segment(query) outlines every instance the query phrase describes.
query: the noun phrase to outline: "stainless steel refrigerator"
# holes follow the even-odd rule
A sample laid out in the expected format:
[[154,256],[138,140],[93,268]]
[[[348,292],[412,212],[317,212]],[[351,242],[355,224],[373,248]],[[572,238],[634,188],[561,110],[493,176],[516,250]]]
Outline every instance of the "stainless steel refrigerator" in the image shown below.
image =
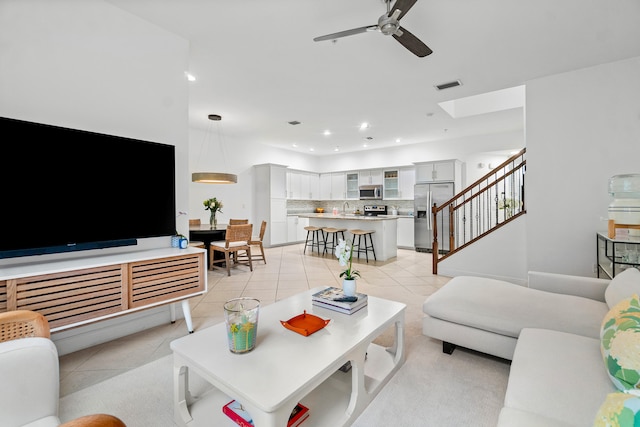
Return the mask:
[[[433,234],[433,218],[431,208],[434,203],[439,206],[451,199],[454,195],[454,182],[439,182],[437,183],[421,183],[415,184],[414,191],[414,242],[416,251],[421,252],[432,252]],[[449,214],[443,215],[444,211],[440,211],[438,218],[438,246],[439,252],[447,252],[449,249]]]

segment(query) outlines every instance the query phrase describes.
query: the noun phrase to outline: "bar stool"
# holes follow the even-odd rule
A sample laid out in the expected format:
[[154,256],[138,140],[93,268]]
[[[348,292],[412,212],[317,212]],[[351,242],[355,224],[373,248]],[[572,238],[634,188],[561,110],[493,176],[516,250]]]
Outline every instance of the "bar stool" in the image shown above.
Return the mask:
[[[313,226],[307,226],[303,228],[307,231],[307,235],[303,252],[303,254],[306,253],[307,246],[311,246],[311,251],[312,253],[315,246],[319,255],[320,253],[320,246],[321,242],[324,242],[324,233],[321,227]],[[320,238],[320,233],[322,233],[322,241]]]
[[[365,253],[367,264],[368,262],[368,251],[373,251],[374,261],[376,258],[375,251],[372,238],[372,234],[375,233],[375,230],[368,230],[354,229],[348,231],[354,235],[353,244],[353,251],[358,254],[358,258],[360,258],[360,253]],[[368,235],[370,244],[367,246],[367,237]],[[364,238],[364,247],[362,244],[360,239]],[[356,244],[356,235],[358,239]]]
[[326,227],[322,229],[324,236],[324,246],[323,255],[328,251],[332,254],[338,244],[339,238],[338,234],[340,233],[342,235],[342,239],[345,240],[344,232],[347,231],[345,228]]

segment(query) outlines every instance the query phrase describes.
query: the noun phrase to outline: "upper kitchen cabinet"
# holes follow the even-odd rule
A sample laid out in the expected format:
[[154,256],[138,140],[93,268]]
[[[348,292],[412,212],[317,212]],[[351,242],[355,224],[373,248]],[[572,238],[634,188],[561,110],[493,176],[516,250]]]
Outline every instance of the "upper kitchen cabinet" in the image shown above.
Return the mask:
[[264,245],[267,247],[287,243],[287,209],[286,205],[287,191],[287,167],[282,165],[270,164],[263,164],[259,165],[254,165],[254,186],[255,190],[254,195],[253,218],[266,220],[268,225],[263,240]]
[[383,173],[383,199],[386,200],[399,199],[399,171],[396,169],[392,170],[385,170]]
[[346,174],[343,172],[335,172],[333,173],[325,173],[320,175],[320,200],[346,200]]
[[415,167],[404,167],[399,169],[399,199],[406,200],[414,200],[414,186],[416,182],[415,173]]
[[302,171],[289,170],[287,173],[287,198],[294,200],[317,200],[320,198],[319,191],[319,174]]
[[346,199],[359,199],[359,172],[348,172],[345,174],[346,182]]
[[415,167],[404,167],[402,168],[392,169],[383,171],[384,178],[383,184],[384,200],[413,200],[415,179]]
[[431,182],[441,182],[443,181],[461,183],[462,181],[462,163],[458,160],[446,160],[444,161],[415,163],[416,183]]
[[359,172],[359,185],[383,185],[383,170],[364,170]]

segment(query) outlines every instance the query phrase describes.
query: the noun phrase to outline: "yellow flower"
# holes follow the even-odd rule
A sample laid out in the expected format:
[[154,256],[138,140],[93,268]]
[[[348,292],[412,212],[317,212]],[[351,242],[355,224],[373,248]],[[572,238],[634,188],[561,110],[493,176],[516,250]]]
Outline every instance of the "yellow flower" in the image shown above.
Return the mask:
[[621,330],[617,331],[611,343],[610,356],[617,360],[619,365],[629,370],[640,370],[640,333],[630,329],[628,330]]

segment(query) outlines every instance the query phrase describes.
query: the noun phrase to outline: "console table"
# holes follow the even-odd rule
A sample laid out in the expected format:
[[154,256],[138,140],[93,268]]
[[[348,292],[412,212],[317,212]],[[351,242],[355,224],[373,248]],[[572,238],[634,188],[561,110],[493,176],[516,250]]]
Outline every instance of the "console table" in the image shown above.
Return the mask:
[[[164,248],[64,260],[22,264],[0,267],[0,312],[20,309],[38,311],[46,317],[53,333],[58,331],[165,304],[181,302],[189,333],[193,331],[188,298],[207,293],[207,281],[204,249],[190,247],[186,249]],[[172,305],[171,312],[173,321],[176,315]]]

